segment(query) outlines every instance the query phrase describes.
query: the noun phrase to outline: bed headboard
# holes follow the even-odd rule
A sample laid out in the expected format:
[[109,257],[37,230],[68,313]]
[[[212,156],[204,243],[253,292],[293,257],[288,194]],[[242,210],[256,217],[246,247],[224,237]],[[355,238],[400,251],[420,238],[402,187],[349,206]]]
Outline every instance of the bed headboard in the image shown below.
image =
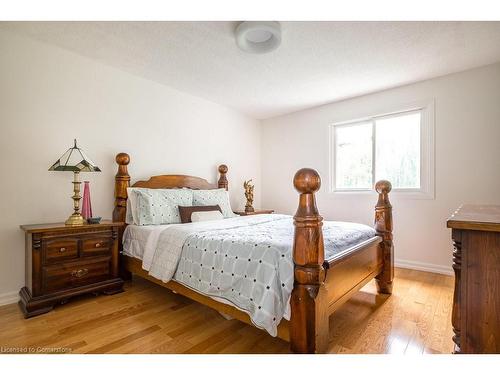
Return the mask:
[[[212,184],[203,178],[185,175],[166,175],[152,176],[148,181],[138,181],[131,186],[156,189],[175,188],[206,189],[212,189],[223,188],[228,190],[228,181],[226,175],[229,168],[223,164],[218,167],[219,177],[217,184]],[[113,222],[124,222],[126,217],[127,189],[130,185],[130,178],[127,167],[130,161],[129,155],[125,153],[119,153],[116,157],[116,162],[118,165],[118,170],[115,179],[115,203],[113,213]]]

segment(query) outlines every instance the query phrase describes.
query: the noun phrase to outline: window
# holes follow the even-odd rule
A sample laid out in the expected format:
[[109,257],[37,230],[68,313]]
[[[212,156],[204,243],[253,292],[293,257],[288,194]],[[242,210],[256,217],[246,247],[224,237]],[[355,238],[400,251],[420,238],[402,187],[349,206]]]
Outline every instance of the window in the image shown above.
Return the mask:
[[392,183],[393,191],[418,195],[433,198],[433,105],[379,116],[375,116],[356,121],[335,124],[331,126],[331,191],[338,192],[372,191],[375,182],[383,179],[388,180]]

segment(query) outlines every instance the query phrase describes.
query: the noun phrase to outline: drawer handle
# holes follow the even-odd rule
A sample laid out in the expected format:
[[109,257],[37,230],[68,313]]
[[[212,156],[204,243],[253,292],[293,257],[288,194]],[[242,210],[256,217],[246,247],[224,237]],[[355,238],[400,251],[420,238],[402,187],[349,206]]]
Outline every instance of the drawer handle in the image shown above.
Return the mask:
[[88,274],[88,269],[84,268],[83,269],[75,270],[72,271],[71,274],[74,277],[80,278]]
[[95,244],[96,249],[97,248],[101,247],[101,242],[100,244],[99,242]]
[[59,251],[61,253],[65,252],[66,250],[66,248],[65,247],[61,247]]

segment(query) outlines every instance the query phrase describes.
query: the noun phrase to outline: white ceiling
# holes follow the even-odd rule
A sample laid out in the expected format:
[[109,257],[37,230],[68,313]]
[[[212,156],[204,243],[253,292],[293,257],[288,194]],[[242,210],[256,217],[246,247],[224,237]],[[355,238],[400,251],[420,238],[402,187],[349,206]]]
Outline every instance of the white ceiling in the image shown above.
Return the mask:
[[282,45],[275,51],[261,56],[241,52],[235,44],[234,33],[237,22],[2,22],[0,27],[67,49],[137,75],[233,108],[257,119],[263,119],[343,99],[500,61],[500,22],[282,22]]

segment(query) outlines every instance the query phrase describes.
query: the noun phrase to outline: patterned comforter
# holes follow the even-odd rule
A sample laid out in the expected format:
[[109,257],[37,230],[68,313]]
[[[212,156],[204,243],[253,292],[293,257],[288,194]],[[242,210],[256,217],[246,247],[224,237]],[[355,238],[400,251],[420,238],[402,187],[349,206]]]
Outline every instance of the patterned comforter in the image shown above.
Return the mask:
[[[143,267],[153,276],[166,282],[173,278],[178,282],[200,293],[229,303],[248,314],[255,325],[266,330],[275,337],[277,333],[277,326],[282,318],[289,319],[290,312],[289,301],[293,285],[293,272],[292,249],[294,229],[292,216],[272,214],[242,217],[213,221],[173,225],[162,227],[150,242],[143,256]],[[325,221],[323,227],[326,259],[376,235],[375,231],[366,225],[342,222],[333,222]]]

